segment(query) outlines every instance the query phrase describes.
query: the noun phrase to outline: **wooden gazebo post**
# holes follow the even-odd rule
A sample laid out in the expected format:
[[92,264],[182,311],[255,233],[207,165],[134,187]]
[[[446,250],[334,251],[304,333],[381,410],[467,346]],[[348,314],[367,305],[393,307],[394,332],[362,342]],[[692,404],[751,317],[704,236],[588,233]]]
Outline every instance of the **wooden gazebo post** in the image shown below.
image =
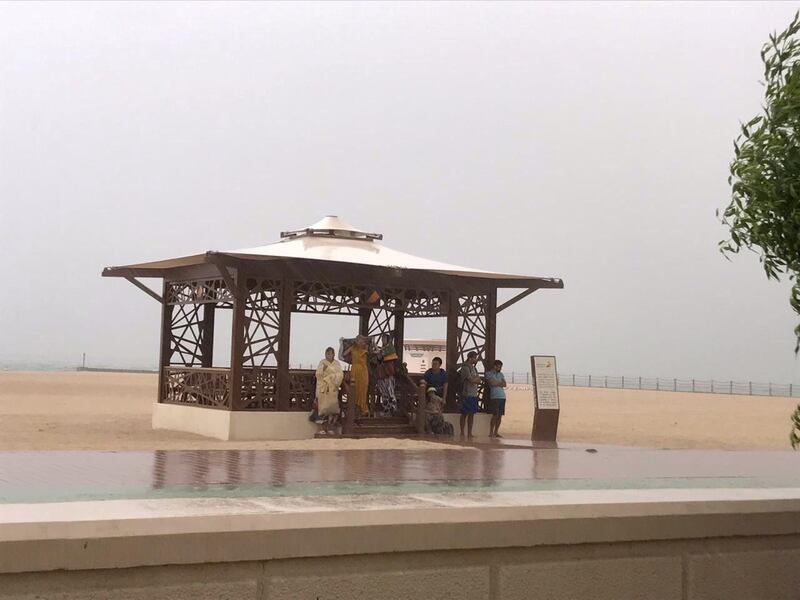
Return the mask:
[[404,331],[405,323],[405,312],[401,309],[394,312],[394,325],[395,331],[394,340],[396,352],[399,358],[399,363],[403,362]]
[[446,307],[446,362],[448,373],[448,377],[451,382],[448,388],[448,398],[446,399],[445,410],[448,412],[455,412],[457,408],[457,395],[459,384],[459,375],[458,371],[460,367],[459,347],[460,343],[459,337],[458,320],[459,304],[457,292],[451,288],[448,292],[446,302],[442,304]]
[[203,315],[201,323],[201,366],[204,368],[209,368],[213,366],[214,332],[215,323],[216,303],[205,303],[203,306]]
[[294,299],[294,292],[292,280],[288,277],[284,277],[281,283],[279,299],[279,315],[278,320],[279,324],[277,362],[276,391],[277,391],[276,406],[277,411],[286,411],[290,410],[290,346],[291,321]]
[[235,287],[231,290],[234,296],[232,314],[231,350],[229,383],[230,403],[230,410],[234,411],[243,409],[241,398],[243,379],[243,367],[245,351],[245,338],[247,327],[245,311],[247,295],[246,284],[240,269],[236,269],[233,283]]
[[496,357],[496,333],[497,329],[496,325],[497,315],[497,288],[493,287],[487,295],[487,301],[485,315],[485,324],[486,332],[484,358],[484,369],[487,371],[492,368]]
[[166,375],[165,368],[170,365],[171,345],[172,305],[167,302],[168,283],[165,277],[163,281],[162,290],[161,332],[159,358],[159,374],[158,381],[157,402],[161,403],[165,396]]

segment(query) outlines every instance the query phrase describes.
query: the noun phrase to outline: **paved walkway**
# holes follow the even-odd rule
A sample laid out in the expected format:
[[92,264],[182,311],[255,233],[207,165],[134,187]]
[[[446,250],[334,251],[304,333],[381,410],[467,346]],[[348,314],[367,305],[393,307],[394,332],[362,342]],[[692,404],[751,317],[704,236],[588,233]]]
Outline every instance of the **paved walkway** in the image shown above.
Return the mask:
[[77,501],[121,499],[216,497],[333,496],[337,495],[562,490],[720,488],[800,488],[800,453],[757,451],[662,450],[562,444],[559,448],[533,448],[528,441],[505,440],[502,444],[479,442],[467,449],[444,445],[441,449],[398,450],[324,450],[306,451],[284,450],[232,450],[123,452],[55,451],[29,452],[0,452],[0,503]]

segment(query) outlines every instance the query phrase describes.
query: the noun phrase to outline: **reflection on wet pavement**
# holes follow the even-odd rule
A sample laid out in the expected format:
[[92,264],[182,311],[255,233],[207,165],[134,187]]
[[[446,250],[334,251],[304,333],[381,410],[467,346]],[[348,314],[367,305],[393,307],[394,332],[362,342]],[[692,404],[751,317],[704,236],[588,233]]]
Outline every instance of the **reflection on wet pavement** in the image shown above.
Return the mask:
[[0,502],[180,496],[186,495],[239,496],[288,492],[313,495],[369,493],[379,486],[382,493],[413,492],[418,489],[442,491],[479,487],[486,490],[669,487],[732,485],[800,487],[800,455],[790,452],[762,452],[687,450],[655,450],[603,447],[592,453],[582,448],[541,449],[505,446],[499,449],[482,448],[469,451],[448,449],[378,450],[225,450],[122,452],[0,452]]

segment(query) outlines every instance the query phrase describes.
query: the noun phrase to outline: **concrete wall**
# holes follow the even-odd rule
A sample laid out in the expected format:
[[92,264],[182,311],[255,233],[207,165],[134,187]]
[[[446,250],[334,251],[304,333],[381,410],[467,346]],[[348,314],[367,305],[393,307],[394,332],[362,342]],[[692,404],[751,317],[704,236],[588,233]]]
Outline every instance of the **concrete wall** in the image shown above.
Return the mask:
[[241,600],[396,600],[406,598],[436,600],[796,600],[800,595],[800,535],[577,545],[495,549],[392,553],[316,558],[64,572],[60,571],[0,575],[0,598],[12,600],[73,600],[91,598],[114,600],[222,599]]
[[308,420],[308,412],[248,411],[230,411],[160,403],[153,404],[152,428],[187,432],[223,440],[275,440],[312,439],[317,430],[317,426]]
[[[155,403],[153,407],[152,420],[152,428],[187,432],[223,440],[277,440],[312,439],[317,431],[317,426],[308,420],[308,412],[248,411],[229,411],[161,403]],[[491,414],[479,413],[474,416],[473,435],[480,437],[488,437]],[[445,419],[453,424],[456,435],[460,432],[459,414],[446,414]]]

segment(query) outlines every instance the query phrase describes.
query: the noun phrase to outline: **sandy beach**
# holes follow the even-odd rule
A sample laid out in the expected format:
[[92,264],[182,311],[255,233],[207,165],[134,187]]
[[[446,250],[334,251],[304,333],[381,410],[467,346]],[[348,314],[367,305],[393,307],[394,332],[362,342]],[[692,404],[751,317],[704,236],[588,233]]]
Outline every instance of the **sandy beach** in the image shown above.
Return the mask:
[[[150,426],[150,413],[157,383],[156,375],[145,374],[55,372],[7,372],[0,372],[0,450],[53,450],[86,449],[101,450],[253,448],[297,449],[304,448],[409,448],[430,446],[432,442],[390,439],[281,441],[271,442],[226,442],[180,432],[153,431]],[[788,449],[789,416],[799,399],[771,397],[760,397],[563,387],[561,391],[562,406],[559,441],[665,448]],[[529,438],[532,421],[532,399],[530,390],[510,390],[506,416],[501,432],[507,437]]]

